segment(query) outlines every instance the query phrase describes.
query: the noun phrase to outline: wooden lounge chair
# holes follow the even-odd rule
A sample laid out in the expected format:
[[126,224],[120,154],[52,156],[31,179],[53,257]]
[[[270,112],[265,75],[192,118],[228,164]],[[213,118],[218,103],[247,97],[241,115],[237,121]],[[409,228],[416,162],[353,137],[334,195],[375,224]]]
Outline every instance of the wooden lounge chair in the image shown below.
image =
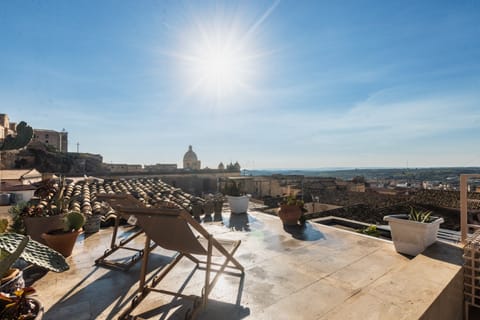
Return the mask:
[[[125,271],[126,271],[137,262],[141,260],[142,257],[145,253],[145,249],[140,249],[129,246],[129,243],[143,233],[143,229],[135,230],[135,227],[132,227],[132,234],[125,238],[117,242],[117,236],[121,218],[129,219],[124,214],[118,211],[115,211],[114,226],[110,246],[104,253],[103,255],[95,260],[95,264],[111,268],[119,269]],[[145,205],[132,196],[124,194],[120,195],[110,194],[97,194],[97,200],[101,201],[105,201],[111,204],[121,205],[128,205],[134,207],[145,207]],[[122,259],[122,261],[115,260],[110,257],[119,250],[125,250],[134,252],[133,254]],[[149,251],[154,249],[157,245],[151,245],[148,249]]]
[[[195,318],[199,311],[207,305],[209,295],[222,273],[226,272],[244,277],[244,268],[233,256],[240,245],[240,241],[223,240],[217,239],[206,231],[189,213],[181,209],[164,207],[165,208],[147,208],[120,200],[118,195],[113,201],[106,200],[116,210],[125,214],[134,215],[137,219],[137,224],[142,228],[146,235],[145,246],[145,252],[149,252],[148,248],[151,240],[156,244],[165,249],[178,252],[173,260],[155,277],[151,280],[150,284],[146,284],[146,277],[148,261],[148,254],[144,254],[140,275],[138,295],[133,300],[131,306],[120,315],[119,319],[126,319],[137,305],[152,291],[193,300],[193,309],[187,314],[187,318]],[[176,292],[155,288],[159,283],[175,266],[185,256],[205,271],[204,285],[199,296],[186,295]],[[215,253],[222,260],[220,263],[212,261]],[[201,260],[196,256],[204,256],[205,260]],[[226,268],[232,269],[237,272],[226,271]],[[128,201],[128,197],[124,195],[124,200]],[[129,201],[133,202],[138,201],[130,198]],[[215,273],[212,279],[212,272]]]

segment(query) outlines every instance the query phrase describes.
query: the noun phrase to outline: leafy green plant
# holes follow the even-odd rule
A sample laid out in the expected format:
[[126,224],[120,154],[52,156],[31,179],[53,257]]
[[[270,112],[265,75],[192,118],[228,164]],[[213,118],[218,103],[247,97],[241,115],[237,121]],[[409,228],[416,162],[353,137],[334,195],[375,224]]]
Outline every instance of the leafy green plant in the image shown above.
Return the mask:
[[300,199],[297,199],[297,197],[295,195],[291,194],[285,197],[284,197],[280,203],[282,205],[286,205],[297,206],[301,208],[305,207],[304,206],[304,201]]
[[430,222],[431,218],[432,211],[426,210],[418,210],[413,207],[410,207],[410,212],[407,219],[418,222],[426,223]]
[[229,179],[226,183],[225,187],[223,191],[226,195],[233,196],[242,196],[244,193],[241,182],[238,182],[234,180]]
[[[25,227],[23,220],[23,215],[28,211],[30,206],[27,202],[23,201],[22,201],[10,207],[8,211],[10,216],[12,220],[12,224],[10,226],[10,231],[21,234],[26,234],[26,230]],[[3,231],[4,232],[7,230]]]
[[380,237],[380,233],[376,225],[371,225],[362,229],[357,230],[358,233],[360,233],[371,236],[376,237]]

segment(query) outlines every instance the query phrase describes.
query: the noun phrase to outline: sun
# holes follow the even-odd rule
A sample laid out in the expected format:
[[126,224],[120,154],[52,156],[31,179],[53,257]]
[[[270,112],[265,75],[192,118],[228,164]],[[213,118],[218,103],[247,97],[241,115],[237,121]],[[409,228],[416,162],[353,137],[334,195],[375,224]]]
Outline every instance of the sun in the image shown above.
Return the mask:
[[226,33],[221,29],[207,31],[199,36],[192,36],[188,47],[186,51],[186,58],[184,62],[184,73],[189,85],[195,92],[207,97],[213,97],[218,100],[233,96],[240,93],[251,84],[254,65],[254,59],[250,58],[252,56],[246,42],[239,34],[232,32]]
[[220,48],[215,48],[215,49],[207,51],[204,57],[199,62],[199,66],[200,72],[203,76],[206,82],[210,83],[211,86],[215,87],[219,87],[223,84],[228,84],[234,82],[241,72],[237,66],[239,66],[240,57],[236,56],[234,52]]
[[194,5],[185,10],[186,15],[181,19],[181,24],[177,23],[167,31],[172,33],[171,39],[175,41],[172,51],[168,50],[163,53],[173,58],[174,65],[169,66],[173,73],[173,79],[178,80],[174,84],[180,92],[179,101],[186,101],[199,98],[198,102],[206,102],[215,107],[241,107],[245,101],[258,95],[259,87],[266,77],[268,70],[265,60],[273,52],[269,47],[268,32],[264,32],[262,26],[275,9],[279,2],[278,0],[270,5],[255,8],[248,6],[241,6],[215,3],[214,7],[208,6],[200,8]]

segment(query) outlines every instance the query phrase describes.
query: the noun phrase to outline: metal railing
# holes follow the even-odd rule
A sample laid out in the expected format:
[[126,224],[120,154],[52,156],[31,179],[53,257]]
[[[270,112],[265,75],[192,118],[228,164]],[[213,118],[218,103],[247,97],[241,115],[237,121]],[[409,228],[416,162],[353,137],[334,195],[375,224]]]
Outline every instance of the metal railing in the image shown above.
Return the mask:
[[475,178],[480,178],[480,174],[460,174],[460,215],[461,221],[460,225],[461,229],[461,240],[462,244],[465,244],[467,239],[468,235],[469,228],[479,229],[480,227],[479,225],[468,224],[468,179]]

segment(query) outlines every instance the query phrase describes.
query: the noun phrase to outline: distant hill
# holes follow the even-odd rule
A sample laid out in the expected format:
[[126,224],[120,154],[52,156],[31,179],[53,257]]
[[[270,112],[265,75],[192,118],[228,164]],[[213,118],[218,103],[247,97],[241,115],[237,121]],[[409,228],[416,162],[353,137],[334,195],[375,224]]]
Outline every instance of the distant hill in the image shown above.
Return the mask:
[[480,167],[442,167],[438,168],[365,168],[325,169],[276,169],[254,170],[242,170],[242,174],[255,176],[276,174],[291,175],[298,175],[324,177],[334,177],[346,180],[350,180],[357,176],[362,176],[369,180],[373,180],[377,179],[381,180],[394,179],[400,180],[405,179],[410,179],[420,181],[428,180],[431,181],[457,181],[460,174],[480,173]]
[[11,168],[34,168],[42,172],[48,172],[67,175],[78,175],[102,173],[104,171],[102,163],[103,159],[101,155],[90,154],[86,153],[66,153],[58,152],[39,142],[31,144],[25,149],[14,155],[11,162]]

